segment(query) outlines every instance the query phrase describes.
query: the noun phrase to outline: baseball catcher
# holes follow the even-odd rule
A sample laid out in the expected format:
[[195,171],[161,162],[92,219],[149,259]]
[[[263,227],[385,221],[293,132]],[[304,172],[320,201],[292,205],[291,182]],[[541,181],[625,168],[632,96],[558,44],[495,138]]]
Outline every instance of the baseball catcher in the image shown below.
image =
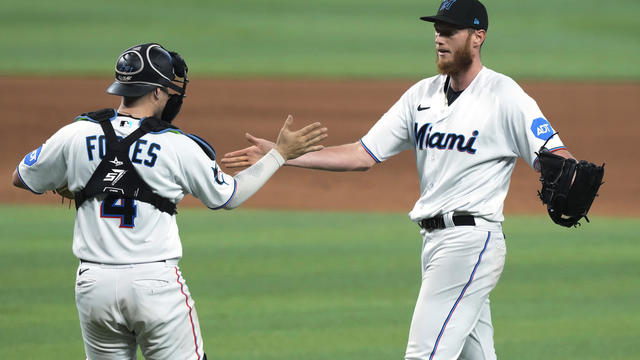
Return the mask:
[[[538,194],[543,203],[547,205],[548,213],[551,219],[557,224],[567,227],[575,227],[581,224],[579,222],[583,217],[589,222],[587,215],[601,185],[604,173],[604,164],[600,166],[584,160],[578,161],[574,159],[562,157],[554,154],[545,147],[546,142],[537,153],[540,167],[542,188]],[[554,133],[549,139],[555,135]]]
[[296,131],[292,129],[293,117],[289,116],[279,133],[276,147],[251,167],[232,176],[220,170],[213,146],[196,135],[184,133],[171,123],[179,112],[186,93],[188,67],[180,55],[153,42],[129,47],[117,59],[115,69],[115,80],[106,91],[121,98],[117,109],[110,108],[84,113],[58,131],[21,161],[12,175],[12,185],[39,194],[52,190],[64,197],[74,199],[77,208],[73,240],[73,253],[79,260],[75,284],[75,298],[87,359],[135,359],[138,348],[146,360],[207,360],[194,301],[179,266],[182,248],[176,217],[178,203],[187,195],[192,195],[212,210],[235,208],[255,194],[287,160],[323,148],[318,143],[325,138],[327,129],[317,122]]

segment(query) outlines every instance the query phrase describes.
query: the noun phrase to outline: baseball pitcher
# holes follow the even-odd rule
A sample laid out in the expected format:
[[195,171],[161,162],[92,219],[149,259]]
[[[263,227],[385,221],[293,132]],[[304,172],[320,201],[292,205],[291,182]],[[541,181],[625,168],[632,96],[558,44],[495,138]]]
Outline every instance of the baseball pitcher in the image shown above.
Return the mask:
[[194,302],[178,265],[182,252],[176,219],[176,206],[187,193],[195,196],[211,209],[233,209],[253,195],[285,162],[308,152],[323,149],[319,142],[326,137],[326,129],[316,122],[297,131],[291,130],[292,118],[288,117],[279,134],[275,147],[249,168],[231,177],[219,168],[213,147],[200,137],[182,131],[171,123],[180,110],[188,82],[188,68],[180,55],[153,42],[130,47],[116,61],[115,81],[106,92],[123,97],[119,108],[84,113],[52,135],[44,144],[25,156],[13,174],[13,184],[37,194],[50,190],[75,199],[77,210],[73,240],[73,253],[80,259],[75,286],[76,301],[87,358],[91,360],[112,359],[135,359],[138,345],[147,360],[206,359]]
[[[587,213],[601,183],[604,168],[585,161],[576,162],[537,105],[513,79],[482,66],[480,52],[488,31],[488,16],[485,6],[477,0],[446,0],[440,4],[436,15],[420,18],[434,24],[438,75],[420,81],[407,90],[400,98],[358,142],[331,147],[288,161],[287,165],[336,171],[365,170],[405,150],[414,150],[420,185],[420,195],[408,216],[419,226],[422,239],[422,282],[411,324],[405,360],[497,359],[494,347],[489,296],[499,279],[503,269],[506,252],[505,237],[501,227],[503,205],[516,159],[521,156],[530,166],[541,170],[543,186],[540,195],[554,222],[564,226],[575,226]],[[253,146],[227,154],[221,162],[230,168],[250,165],[274,146],[272,142],[246,135]]]

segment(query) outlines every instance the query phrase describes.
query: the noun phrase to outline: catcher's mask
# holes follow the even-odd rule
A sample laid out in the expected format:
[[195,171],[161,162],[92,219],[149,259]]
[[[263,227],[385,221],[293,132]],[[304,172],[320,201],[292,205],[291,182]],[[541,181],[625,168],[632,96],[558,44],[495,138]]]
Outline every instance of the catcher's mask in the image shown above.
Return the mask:
[[115,82],[108,87],[107,93],[117,95],[129,97],[138,97],[146,94],[156,88],[169,88],[177,92],[177,94],[171,94],[162,114],[162,120],[171,122],[179,112],[185,95],[188,81],[187,73],[188,69],[185,62],[178,53],[166,50],[161,45],[154,43],[148,43],[134,46],[124,51],[117,60],[115,68]]

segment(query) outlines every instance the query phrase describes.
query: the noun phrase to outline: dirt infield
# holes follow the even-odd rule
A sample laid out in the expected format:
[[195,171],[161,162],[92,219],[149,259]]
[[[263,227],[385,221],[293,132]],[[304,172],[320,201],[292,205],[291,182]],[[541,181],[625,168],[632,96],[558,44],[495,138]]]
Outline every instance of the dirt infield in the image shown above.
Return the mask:
[[[244,133],[248,131],[257,136],[274,138],[287,113],[293,114],[298,126],[315,121],[322,121],[329,129],[330,137],[325,144],[334,145],[358,140],[413,82],[409,81],[333,81],[318,80],[194,79],[189,88],[184,108],[176,123],[183,131],[198,134],[212,143],[220,157],[226,152],[245,146]],[[640,128],[636,109],[640,95],[640,84],[542,83],[530,82],[523,85],[526,91],[535,98],[547,117],[576,157],[606,164],[605,184],[592,208],[592,214],[606,215],[640,216],[640,174],[637,145]],[[11,174],[24,155],[37,147],[58,128],[70,122],[77,114],[106,107],[116,107],[119,99],[103,92],[110,82],[109,78],[28,78],[0,77],[3,89],[0,103],[4,109],[2,123],[5,132],[0,146],[6,186],[0,188],[0,198],[6,203],[55,203],[59,201],[52,193],[37,197],[8,185]],[[257,208],[338,210],[409,211],[418,196],[417,176],[412,152],[405,152],[364,174],[356,173],[335,173],[289,168],[279,171],[270,182],[243,206]],[[536,173],[519,159],[505,206],[505,213],[543,213],[544,209],[537,199],[536,191],[539,187]],[[198,205],[198,201],[188,197],[180,206]]]

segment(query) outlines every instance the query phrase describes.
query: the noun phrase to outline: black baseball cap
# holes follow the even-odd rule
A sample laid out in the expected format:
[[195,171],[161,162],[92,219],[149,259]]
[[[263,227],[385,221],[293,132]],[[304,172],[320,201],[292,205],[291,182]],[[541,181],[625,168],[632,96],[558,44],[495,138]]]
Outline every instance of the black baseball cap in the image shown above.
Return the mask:
[[482,29],[487,30],[488,28],[488,15],[485,7],[479,0],[444,0],[440,5],[437,14],[433,16],[424,16],[419,19],[430,22],[442,22],[455,25],[464,28]]

